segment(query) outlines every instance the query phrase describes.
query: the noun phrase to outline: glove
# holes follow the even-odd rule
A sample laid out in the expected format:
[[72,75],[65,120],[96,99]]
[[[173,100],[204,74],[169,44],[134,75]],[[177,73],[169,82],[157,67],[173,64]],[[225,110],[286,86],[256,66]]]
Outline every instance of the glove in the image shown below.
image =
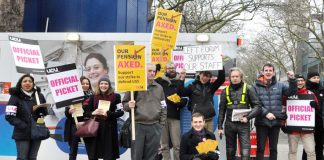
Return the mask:
[[310,105],[312,108],[316,108],[317,105],[315,101],[310,101]]
[[207,154],[199,154],[195,155],[192,159],[193,160],[207,160],[208,158]]
[[215,152],[209,151],[207,154],[208,158],[211,160],[218,160],[219,159],[219,155]]

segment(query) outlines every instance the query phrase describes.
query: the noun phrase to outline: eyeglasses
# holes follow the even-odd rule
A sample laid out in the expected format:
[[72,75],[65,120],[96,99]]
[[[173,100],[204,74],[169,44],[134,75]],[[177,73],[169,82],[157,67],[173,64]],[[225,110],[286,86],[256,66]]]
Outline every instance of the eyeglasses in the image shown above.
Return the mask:
[[173,67],[169,67],[166,69],[171,70],[175,70],[175,68]]

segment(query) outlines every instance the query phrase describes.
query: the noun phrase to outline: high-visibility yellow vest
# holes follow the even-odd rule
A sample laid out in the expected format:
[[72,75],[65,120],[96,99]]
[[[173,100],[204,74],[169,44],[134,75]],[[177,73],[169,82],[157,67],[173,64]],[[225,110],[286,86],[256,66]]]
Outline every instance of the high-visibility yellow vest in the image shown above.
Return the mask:
[[[246,96],[247,84],[245,83],[244,82],[243,87],[241,99],[239,103],[240,104],[246,104],[245,98]],[[228,105],[232,105],[233,103],[230,98],[229,90],[230,86],[227,86],[226,89],[226,98],[228,103],[226,104]]]

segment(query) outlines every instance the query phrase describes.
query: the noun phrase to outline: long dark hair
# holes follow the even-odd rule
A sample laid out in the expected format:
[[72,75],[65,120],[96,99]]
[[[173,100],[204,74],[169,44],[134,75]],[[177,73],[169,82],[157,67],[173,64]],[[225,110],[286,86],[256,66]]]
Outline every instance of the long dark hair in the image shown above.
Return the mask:
[[32,88],[33,92],[35,90],[34,86],[35,88],[35,82],[33,77],[29,74],[24,74],[24,75],[20,77],[16,85],[17,90],[18,89],[21,89],[22,87],[21,82],[22,84],[23,79],[27,77],[31,78],[31,79],[33,83],[33,90]]
[[82,83],[82,81],[86,79],[89,83],[89,91],[93,93],[93,89],[92,88],[90,79],[84,76],[81,76],[80,79],[81,85]]

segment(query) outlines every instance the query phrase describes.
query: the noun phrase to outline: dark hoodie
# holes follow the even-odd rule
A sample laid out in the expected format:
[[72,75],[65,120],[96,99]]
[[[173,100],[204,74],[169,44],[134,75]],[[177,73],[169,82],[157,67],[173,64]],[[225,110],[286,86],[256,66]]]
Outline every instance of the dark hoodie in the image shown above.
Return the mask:
[[[5,118],[10,124],[14,126],[14,130],[13,133],[12,138],[16,140],[30,140],[31,125],[30,124],[30,118],[31,112],[35,122],[39,116],[40,117],[41,113],[44,117],[47,113],[47,109],[45,108],[40,108],[33,112],[32,108],[36,103],[35,92],[30,96],[26,95],[21,89],[18,89],[15,87],[9,89],[9,92],[11,96],[7,105],[7,107],[14,106],[15,109],[16,107],[16,113],[9,113],[6,109],[6,114]],[[37,88],[37,89],[39,96],[40,103],[46,103],[46,101],[44,97],[40,92],[40,88]]]

